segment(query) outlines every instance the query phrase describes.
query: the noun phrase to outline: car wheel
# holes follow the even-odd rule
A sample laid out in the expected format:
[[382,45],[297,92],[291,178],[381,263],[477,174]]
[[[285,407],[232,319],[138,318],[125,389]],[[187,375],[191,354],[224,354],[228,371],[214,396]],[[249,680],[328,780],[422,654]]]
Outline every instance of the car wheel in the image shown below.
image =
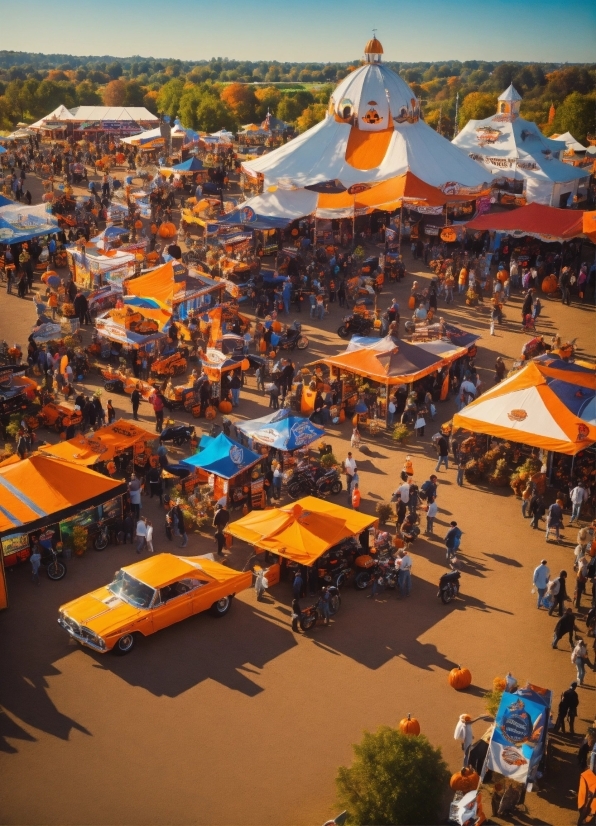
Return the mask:
[[216,617],[221,617],[228,613],[231,606],[231,597],[223,597],[211,606],[210,612]]
[[136,640],[134,633],[129,633],[122,636],[115,645],[113,650],[115,654],[120,655],[124,655],[130,652],[133,648],[135,644]]

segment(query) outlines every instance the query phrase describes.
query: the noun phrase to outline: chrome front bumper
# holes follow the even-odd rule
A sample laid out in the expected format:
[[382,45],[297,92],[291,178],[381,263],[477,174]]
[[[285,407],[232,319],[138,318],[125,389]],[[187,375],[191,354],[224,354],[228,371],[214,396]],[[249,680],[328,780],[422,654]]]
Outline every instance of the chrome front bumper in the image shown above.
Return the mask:
[[71,637],[83,645],[99,653],[106,653],[107,649],[105,646],[103,647],[93,642],[86,637],[74,631],[74,630],[63,618],[59,617],[58,620],[59,625],[68,632]]

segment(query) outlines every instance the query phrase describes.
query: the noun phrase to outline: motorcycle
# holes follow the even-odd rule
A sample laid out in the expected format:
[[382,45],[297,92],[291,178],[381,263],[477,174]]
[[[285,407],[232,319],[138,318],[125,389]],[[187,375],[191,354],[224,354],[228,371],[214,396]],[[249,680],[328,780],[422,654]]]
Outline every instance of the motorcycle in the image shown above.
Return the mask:
[[451,571],[442,575],[439,582],[439,589],[437,595],[441,599],[444,604],[449,604],[458,595],[460,586],[459,587],[460,573],[450,562]]
[[379,576],[383,576],[384,582],[387,588],[394,589],[396,586],[398,573],[394,565],[394,561],[391,557],[387,557],[377,560],[369,556],[365,562],[361,556],[356,561],[356,565],[364,568],[356,574],[354,581],[354,587],[358,590],[365,590],[372,581]]
[[160,441],[165,442],[171,442],[176,446],[180,446],[191,441],[191,439],[195,438],[195,430],[194,426],[184,425],[179,425],[177,426],[169,426],[163,430],[159,437]]
[[171,355],[154,361],[151,367],[151,373],[155,376],[175,376],[180,375],[186,372],[188,364],[187,360],[179,351]]
[[349,339],[353,335],[360,335],[365,336],[369,334],[373,328],[373,320],[359,314],[348,315],[344,319],[344,323],[338,328],[337,333],[340,338],[345,339]]
[[110,541],[110,534],[108,524],[101,522],[97,526],[97,531],[93,539],[93,545],[96,551],[103,551],[108,545]]
[[302,350],[308,347],[309,341],[307,337],[301,333],[301,324],[295,320],[292,326],[287,328],[285,332],[281,337],[277,347],[281,350],[292,350],[297,349]]
[[336,495],[341,492],[343,485],[337,470],[333,468],[328,470],[319,472],[309,469],[296,473],[291,479],[288,485],[287,491],[290,498],[294,500],[307,495],[322,496],[326,496],[330,493]]
[[339,589],[343,587],[351,576],[353,572],[353,561],[361,549],[357,540],[353,536],[334,546],[322,555],[317,562],[319,581],[325,585],[333,585]]
[[[301,611],[300,624],[301,629],[305,632],[311,630],[320,622],[324,622],[325,616],[320,606],[321,600],[313,605],[309,606]],[[335,586],[329,586],[328,591],[330,595],[329,604],[329,615],[333,616],[338,612],[341,605],[341,597],[338,590]]]

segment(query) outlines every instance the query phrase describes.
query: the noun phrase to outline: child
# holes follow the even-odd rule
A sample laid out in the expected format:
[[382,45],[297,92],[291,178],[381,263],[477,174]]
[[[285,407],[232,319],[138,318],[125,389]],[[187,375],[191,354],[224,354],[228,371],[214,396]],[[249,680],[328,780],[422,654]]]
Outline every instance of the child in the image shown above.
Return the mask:
[[361,439],[359,431],[357,426],[355,426],[352,433],[351,440],[351,448],[359,448]]
[[426,520],[426,535],[432,535],[433,531],[434,521],[437,515],[438,507],[436,500],[434,500],[428,504]]
[[361,495],[359,489],[358,483],[353,481],[352,487],[351,500],[353,509],[358,510],[360,506],[361,500]]
[[114,421],[116,416],[111,399],[110,398],[107,402],[107,411],[108,425],[109,425]]
[[413,464],[411,456],[407,455],[405,461],[403,469],[409,478],[409,481],[414,474]]

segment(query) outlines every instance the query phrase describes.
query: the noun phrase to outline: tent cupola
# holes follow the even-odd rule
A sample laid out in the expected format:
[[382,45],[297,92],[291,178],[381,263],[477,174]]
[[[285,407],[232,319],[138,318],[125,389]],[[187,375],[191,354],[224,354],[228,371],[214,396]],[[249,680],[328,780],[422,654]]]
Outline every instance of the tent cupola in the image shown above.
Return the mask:
[[511,116],[512,118],[520,116],[520,107],[522,99],[516,89],[511,85],[498,97],[498,114],[507,115]]
[[373,38],[369,40],[365,46],[364,52],[365,58],[365,62],[370,63],[380,63],[382,59],[383,48],[379,40],[374,35]]

